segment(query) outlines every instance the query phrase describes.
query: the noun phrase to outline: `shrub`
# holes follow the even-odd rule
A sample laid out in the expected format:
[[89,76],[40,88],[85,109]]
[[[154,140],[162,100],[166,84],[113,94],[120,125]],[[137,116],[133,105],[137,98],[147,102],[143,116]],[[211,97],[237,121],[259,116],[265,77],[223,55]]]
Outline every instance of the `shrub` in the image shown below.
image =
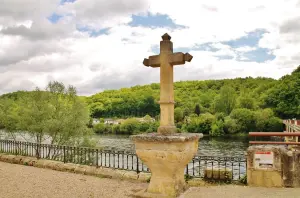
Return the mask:
[[224,123],[221,121],[216,121],[212,124],[211,129],[211,130],[209,134],[212,136],[220,136],[224,135],[224,128],[223,130]]

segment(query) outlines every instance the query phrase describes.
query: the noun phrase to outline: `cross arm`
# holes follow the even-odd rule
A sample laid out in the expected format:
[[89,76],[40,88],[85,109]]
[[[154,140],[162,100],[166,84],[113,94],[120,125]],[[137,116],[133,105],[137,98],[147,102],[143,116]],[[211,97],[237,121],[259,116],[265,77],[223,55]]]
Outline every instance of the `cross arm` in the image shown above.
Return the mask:
[[188,53],[185,53],[185,54],[181,52],[177,52],[179,53],[174,53],[169,55],[169,63],[172,65],[180,65],[185,63],[185,61],[191,62],[190,61],[192,60],[193,56]]
[[160,67],[160,60],[159,55],[155,55],[153,56],[149,56],[149,58],[147,59],[145,58],[143,62],[144,65],[148,67],[150,66],[151,67]]

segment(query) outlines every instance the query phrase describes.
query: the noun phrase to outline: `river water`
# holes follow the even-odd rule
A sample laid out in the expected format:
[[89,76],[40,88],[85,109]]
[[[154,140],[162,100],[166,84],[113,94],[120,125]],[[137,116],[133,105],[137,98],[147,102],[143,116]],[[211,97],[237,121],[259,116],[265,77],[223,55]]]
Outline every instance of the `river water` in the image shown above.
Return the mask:
[[[245,137],[214,137],[204,136],[199,142],[198,155],[205,156],[220,156],[237,157],[244,156],[246,150],[248,147],[249,138]],[[96,146],[103,149],[108,150],[125,151],[129,151],[133,152],[135,151],[133,142],[130,140],[129,135],[115,135],[109,134],[111,135],[93,135],[92,138],[96,142]],[[0,139],[7,139],[14,140],[10,136],[0,131]],[[19,134],[15,140],[22,141],[27,141],[30,139],[29,137],[23,138],[27,135],[19,136]],[[47,144],[50,143],[49,140],[42,142]]]
[[[232,178],[237,180],[246,173],[246,164],[244,158],[245,152],[248,147],[249,138],[245,137],[210,137],[206,136],[201,138],[199,142],[198,152],[196,156],[187,166],[184,173],[194,176],[203,176],[206,168],[222,168],[226,170],[232,170]],[[129,154],[121,154],[121,161],[119,154],[108,154],[116,152],[109,152],[112,151],[125,151],[134,153],[135,151],[133,142],[130,140],[129,135],[95,135],[91,138],[96,142],[96,147],[110,151],[104,152],[100,151],[98,165],[109,167],[125,167],[125,169],[136,170],[138,166],[140,171],[148,169],[142,164],[138,165],[136,156]],[[6,134],[0,132],[0,139],[14,140],[13,138]],[[18,135],[16,140],[21,141],[28,141],[28,137]],[[28,149],[31,150],[31,155],[35,155],[34,149]],[[42,143],[49,144],[49,140]],[[60,156],[63,152],[60,149]],[[45,153],[41,152],[43,156]],[[10,145],[7,146],[11,149]]]
[[[245,152],[248,147],[248,143],[249,139],[246,137],[210,137],[206,136],[200,139],[199,144],[198,155],[207,156],[220,156],[225,157],[223,156],[233,157],[244,156]],[[96,141],[98,146],[108,150],[119,150],[134,151],[134,143],[130,140],[129,135],[94,135],[93,137]]]

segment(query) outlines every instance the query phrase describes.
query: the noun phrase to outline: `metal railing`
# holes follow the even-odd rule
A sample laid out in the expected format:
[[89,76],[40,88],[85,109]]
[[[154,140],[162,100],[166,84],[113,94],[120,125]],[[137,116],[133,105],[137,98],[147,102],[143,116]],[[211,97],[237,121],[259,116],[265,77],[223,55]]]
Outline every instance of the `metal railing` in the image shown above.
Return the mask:
[[[87,165],[99,167],[103,167],[127,170],[136,171],[137,173],[142,172],[150,172],[147,166],[139,159],[135,153],[124,151],[104,150],[96,148],[65,146],[46,144],[40,144],[27,142],[8,140],[0,140],[0,153],[5,153],[17,155],[27,156],[59,161],[66,163],[71,163]],[[226,179],[233,180],[238,180],[246,174],[246,160],[244,156],[238,157],[227,157],[205,156],[195,156],[190,163],[186,166],[185,171],[186,176],[212,179],[217,180],[222,180]]]
[[255,137],[255,140],[253,141],[249,141],[249,143],[250,145],[255,144],[264,144],[281,145],[300,145],[300,142],[294,142],[288,141],[285,139],[281,139],[281,141],[258,141],[257,142],[256,137],[274,137],[272,136],[279,137],[298,137],[300,136],[300,132],[292,132],[294,133],[286,132],[250,132],[249,135],[251,137]]

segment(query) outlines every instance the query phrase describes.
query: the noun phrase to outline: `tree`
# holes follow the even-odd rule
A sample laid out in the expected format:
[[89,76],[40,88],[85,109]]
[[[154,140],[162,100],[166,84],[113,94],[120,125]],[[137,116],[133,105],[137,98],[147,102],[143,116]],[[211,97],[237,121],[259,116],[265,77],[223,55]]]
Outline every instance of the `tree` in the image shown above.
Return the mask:
[[243,133],[247,133],[251,131],[255,130],[255,115],[254,111],[252,111],[248,109],[241,108],[239,109],[235,109],[231,112],[230,116],[231,118],[236,120],[236,122],[239,126],[239,132]]
[[234,108],[236,104],[236,95],[235,90],[231,87],[227,86],[223,86],[220,91],[220,95],[215,99],[215,110],[218,112],[223,112],[227,115],[229,115]]
[[184,117],[183,110],[181,108],[177,107],[176,109],[175,107],[174,114],[174,119],[176,123],[183,121]]
[[224,135],[224,131],[223,127],[224,125],[223,121],[219,120],[217,120],[212,124],[210,133],[208,133],[212,136],[222,136]]
[[200,114],[200,108],[199,104],[196,104],[195,108],[194,113],[199,116]]
[[255,109],[255,99],[248,94],[244,94],[240,96],[239,96],[237,100],[237,105],[239,108],[254,109]]
[[[4,117],[4,126],[7,131],[11,133],[20,135],[25,134],[29,135],[30,139],[25,139],[28,141],[34,141],[40,145],[46,139],[50,139],[51,144],[66,145],[78,145],[82,144],[85,137],[91,134],[91,130],[87,127],[90,119],[89,112],[86,104],[76,96],[76,90],[74,87],[70,86],[66,88],[63,83],[55,82],[50,82],[44,92],[38,88],[29,94],[23,95],[13,102],[15,105],[8,109],[6,109],[7,114]],[[41,152],[40,147],[36,147],[36,156],[39,157]],[[9,119],[13,119],[14,123],[8,122]],[[50,149],[48,154],[50,154]]]
[[278,116],[282,118],[300,118],[300,66],[298,66],[298,68],[291,73],[293,74],[289,75],[283,76],[279,81],[273,88],[268,91],[268,95],[266,98],[266,102],[267,106],[273,108]]
[[282,132],[283,130],[283,125],[282,120],[276,117],[275,117],[274,113],[272,109],[266,108],[268,109],[259,110],[255,112],[255,117],[256,127],[258,131],[269,132]]

